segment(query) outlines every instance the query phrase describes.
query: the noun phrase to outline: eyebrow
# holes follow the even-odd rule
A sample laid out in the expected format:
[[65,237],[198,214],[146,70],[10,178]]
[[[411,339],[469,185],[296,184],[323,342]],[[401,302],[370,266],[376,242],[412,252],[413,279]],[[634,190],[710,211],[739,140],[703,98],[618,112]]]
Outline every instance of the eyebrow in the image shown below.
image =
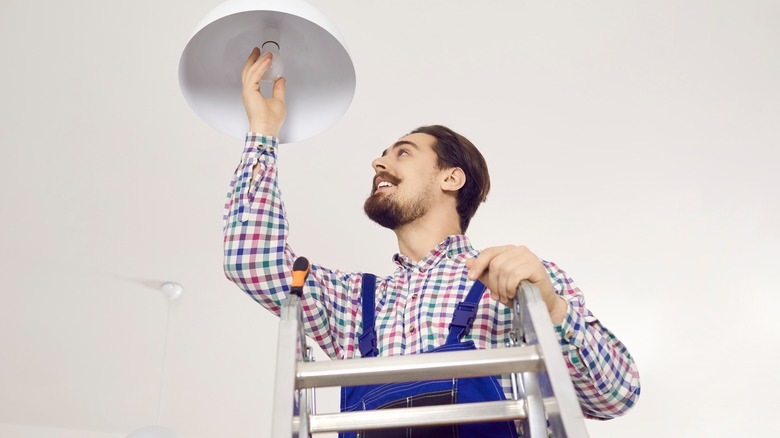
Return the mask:
[[395,149],[401,146],[405,145],[409,145],[415,148],[415,149],[419,149],[419,146],[412,142],[410,141],[402,140],[395,143],[389,148],[383,151],[381,156],[384,157],[391,149]]

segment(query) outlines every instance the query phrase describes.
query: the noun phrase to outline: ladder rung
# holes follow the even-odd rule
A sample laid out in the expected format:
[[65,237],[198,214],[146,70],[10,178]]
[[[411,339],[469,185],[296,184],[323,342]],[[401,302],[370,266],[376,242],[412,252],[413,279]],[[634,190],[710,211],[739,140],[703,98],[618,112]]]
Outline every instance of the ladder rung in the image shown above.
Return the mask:
[[537,346],[524,346],[479,350],[473,350],[399,356],[367,358],[321,362],[301,362],[297,363],[296,388],[340,386],[354,386],[395,382],[498,375],[529,371],[542,371],[544,366]]
[[[525,418],[526,414],[523,401],[509,400],[505,401],[470,403],[451,405],[401,408],[367,411],[313,415],[309,417],[310,425],[310,433],[321,433],[405,427],[514,420]],[[293,430],[298,430],[300,418],[296,416],[293,420]]]

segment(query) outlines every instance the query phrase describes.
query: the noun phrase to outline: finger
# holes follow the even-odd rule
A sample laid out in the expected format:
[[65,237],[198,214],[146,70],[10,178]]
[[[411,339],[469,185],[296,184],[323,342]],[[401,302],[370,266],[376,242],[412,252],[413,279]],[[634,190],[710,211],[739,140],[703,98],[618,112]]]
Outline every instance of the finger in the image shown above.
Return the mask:
[[511,287],[514,295],[516,295],[520,286],[524,280],[537,285],[546,280],[549,282],[549,278],[546,271],[537,257],[525,248],[521,248],[524,253],[524,257],[517,260],[518,264],[515,270],[515,278],[512,279]]
[[264,54],[258,58],[248,71],[247,77],[244,83],[245,86],[253,86],[259,83],[260,79],[270,66],[272,58],[270,52],[266,52],[266,54]]
[[484,273],[482,277],[485,277],[484,281],[488,287],[492,291],[491,297],[496,300],[501,301],[502,297],[500,286],[500,267],[493,263],[495,259],[491,259],[491,264]]
[[516,249],[513,248],[496,255],[493,259],[488,270],[493,273],[492,284],[495,288],[501,302],[507,304],[513,296],[512,288],[512,284],[517,278],[518,261],[514,256]]
[[507,268],[509,269],[505,276],[502,279],[503,282],[502,287],[508,303],[510,301],[517,295],[517,289],[521,282],[523,280],[527,278],[529,274],[527,266],[524,265],[515,261],[514,265]]
[[282,77],[282,78],[277,79],[274,83],[272,95],[273,98],[277,98],[283,102],[285,102],[285,93],[286,79]]
[[471,267],[468,274],[468,277],[471,281],[481,277],[483,273],[488,267],[492,259],[497,255],[511,247],[512,246],[506,246],[504,247],[493,247],[483,250],[475,260],[471,263]]
[[471,280],[475,280],[481,277],[483,273],[487,268],[495,252],[493,248],[489,248],[484,250],[474,259],[469,260],[471,265],[468,274],[468,278]]
[[265,63],[270,64],[270,60],[271,56],[270,52],[266,52],[266,53],[259,56],[255,61],[249,68],[248,73],[248,78],[256,74],[258,70],[262,68]]
[[250,70],[250,72],[244,84],[244,89],[250,89],[259,92],[261,91],[260,84],[260,80],[265,72],[270,66],[270,62],[262,61],[258,61]]
[[250,68],[260,56],[260,48],[255,47],[250,54],[242,70],[242,82],[244,84],[247,73]]

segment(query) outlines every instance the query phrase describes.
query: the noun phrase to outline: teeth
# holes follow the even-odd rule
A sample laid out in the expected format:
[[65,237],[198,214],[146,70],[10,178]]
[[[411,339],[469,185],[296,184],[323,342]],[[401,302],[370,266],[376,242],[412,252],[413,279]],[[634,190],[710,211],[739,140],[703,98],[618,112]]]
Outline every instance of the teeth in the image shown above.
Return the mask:
[[388,182],[384,181],[378,184],[377,188],[390,187],[391,187],[394,185]]

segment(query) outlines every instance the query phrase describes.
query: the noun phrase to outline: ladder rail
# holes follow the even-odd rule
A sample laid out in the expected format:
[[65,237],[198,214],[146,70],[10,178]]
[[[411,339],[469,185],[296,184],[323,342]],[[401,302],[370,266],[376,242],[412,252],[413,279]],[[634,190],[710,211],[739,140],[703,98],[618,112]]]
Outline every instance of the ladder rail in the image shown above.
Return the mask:
[[517,320],[522,323],[522,330],[527,342],[538,346],[544,359],[545,373],[538,373],[537,378],[544,403],[544,408],[554,436],[567,437],[587,437],[588,435],[580,405],[557,339],[546,306],[542,300],[539,290],[528,282],[521,282],[515,303],[515,312],[523,316]]
[[299,414],[299,404],[298,391],[293,391],[295,384],[295,372],[298,362],[302,359],[301,344],[306,339],[302,334],[300,298],[293,294],[289,294],[281,307],[276,362],[276,376],[274,386],[274,406],[271,427],[273,437],[291,437],[298,432],[298,428],[293,429],[292,418]]

